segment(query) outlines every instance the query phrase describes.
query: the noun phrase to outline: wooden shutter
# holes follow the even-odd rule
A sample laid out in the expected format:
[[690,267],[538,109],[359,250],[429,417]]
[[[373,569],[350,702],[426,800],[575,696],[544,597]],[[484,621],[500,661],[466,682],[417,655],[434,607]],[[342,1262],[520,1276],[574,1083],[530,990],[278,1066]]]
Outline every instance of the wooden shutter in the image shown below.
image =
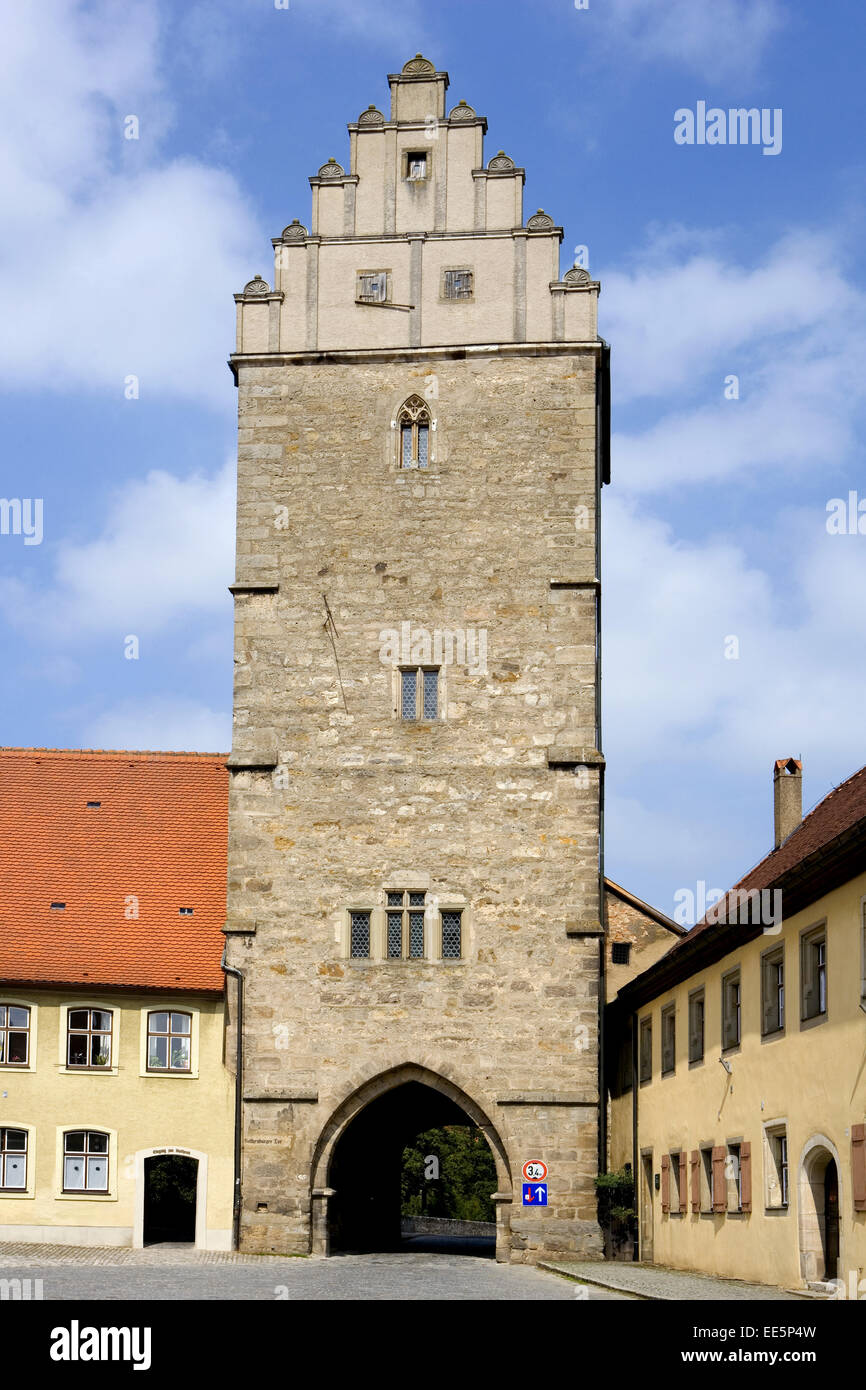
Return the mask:
[[851,1126],[851,1152],[853,1201],[854,1209],[858,1211],[866,1211],[866,1124],[857,1124]]
[[661,1203],[663,1213],[668,1213],[670,1209],[670,1159],[668,1154],[663,1154],[661,1160]]
[[691,1209],[693,1213],[698,1213],[700,1209],[700,1155],[699,1151],[692,1151],[690,1158],[691,1168]]
[[740,1146],[740,1174],[741,1208],[742,1212],[750,1212],[752,1208],[752,1180],[751,1157],[751,1145],[749,1141],[743,1141]]
[[686,1151],[681,1151],[679,1155],[679,1211],[685,1213],[688,1209],[687,1165],[688,1160]]
[[712,1150],[712,1173],[713,1177],[712,1190],[712,1208],[714,1213],[725,1212],[727,1207],[727,1196],[725,1174],[725,1165],[727,1153],[725,1146],[715,1146]]

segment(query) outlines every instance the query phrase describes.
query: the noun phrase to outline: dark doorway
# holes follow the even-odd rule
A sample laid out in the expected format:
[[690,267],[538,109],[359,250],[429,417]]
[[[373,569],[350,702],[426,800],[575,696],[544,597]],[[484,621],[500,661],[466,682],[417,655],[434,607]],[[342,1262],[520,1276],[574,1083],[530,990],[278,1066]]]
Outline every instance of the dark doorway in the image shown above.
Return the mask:
[[349,1124],[334,1149],[327,1185],[336,1192],[329,1202],[330,1253],[372,1251],[420,1250],[495,1256],[492,1195],[496,1188],[496,1165],[484,1135],[460,1106],[432,1087],[411,1080],[372,1100]]
[[145,1245],[169,1242],[174,1243],[195,1242],[196,1195],[198,1160],[180,1155],[159,1155],[145,1159],[144,1174],[144,1217],[143,1240]]
[[835,1161],[831,1158],[827,1165],[824,1176],[824,1228],[825,1268],[824,1279],[828,1281],[837,1278],[839,1251],[839,1206],[838,1173]]

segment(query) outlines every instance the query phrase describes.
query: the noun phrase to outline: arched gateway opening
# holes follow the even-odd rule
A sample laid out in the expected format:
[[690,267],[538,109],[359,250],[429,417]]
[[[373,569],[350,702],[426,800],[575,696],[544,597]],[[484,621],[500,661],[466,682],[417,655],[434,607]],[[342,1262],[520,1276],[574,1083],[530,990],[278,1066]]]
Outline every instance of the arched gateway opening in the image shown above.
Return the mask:
[[[322,1254],[417,1248],[492,1255],[509,1258],[508,1211],[510,1176],[501,1141],[480,1108],[453,1084],[421,1067],[406,1066],[376,1078],[353,1094],[335,1113],[321,1137],[314,1165],[313,1250]],[[467,1215],[491,1220],[490,1226],[457,1224],[441,1219],[445,1212],[461,1214],[460,1204],[454,1205],[454,1191],[473,1194],[463,1208]]]
[[838,1161],[830,1141],[821,1136],[807,1144],[801,1162],[799,1188],[801,1274],[807,1282],[825,1282],[837,1278],[840,1247]]

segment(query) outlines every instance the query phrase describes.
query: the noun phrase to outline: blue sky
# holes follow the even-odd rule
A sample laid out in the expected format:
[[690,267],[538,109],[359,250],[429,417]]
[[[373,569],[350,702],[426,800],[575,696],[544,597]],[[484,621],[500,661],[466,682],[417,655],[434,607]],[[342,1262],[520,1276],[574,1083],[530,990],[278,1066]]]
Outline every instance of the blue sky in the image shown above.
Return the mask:
[[[225,361],[234,340],[234,290],[271,267],[270,238],[295,216],[308,223],[310,172],[348,151],[345,125],[370,103],[387,103],[387,76],[419,49],[451,74],[450,98],[466,100],[489,119],[488,155],[503,147],[527,170],[526,210],[544,206],[565,229],[563,270],[582,244],[601,283],[600,329],[613,348],[613,484],[604,496],[605,750],[608,760],[607,868],[611,876],[672,914],[678,889],[728,886],[772,845],[772,760],[802,755],[807,807],[866,761],[863,734],[866,535],[828,535],[827,501],[866,489],[862,455],[866,350],[863,274],[865,85],[853,64],[864,49],[866,12],[855,0],[820,6],[759,0],[613,0],[477,3],[364,0],[187,0],[183,3],[41,0],[5,12],[0,50],[0,246],[3,497],[44,498],[43,543],[0,535],[2,743],[14,745],[224,749],[230,743],[234,390]],[[782,109],[782,149],[675,144],[674,112],[698,105]],[[139,140],[123,138],[128,114],[139,117]],[[724,398],[729,375],[739,378],[739,398]],[[138,399],[124,398],[127,377],[138,377]],[[131,634],[139,640],[138,660],[123,655]]]

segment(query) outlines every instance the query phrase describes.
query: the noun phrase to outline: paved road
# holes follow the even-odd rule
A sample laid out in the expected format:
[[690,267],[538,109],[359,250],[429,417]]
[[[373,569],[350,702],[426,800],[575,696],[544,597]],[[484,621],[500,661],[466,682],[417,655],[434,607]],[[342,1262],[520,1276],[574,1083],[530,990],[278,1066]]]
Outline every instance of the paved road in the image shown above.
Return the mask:
[[529,1301],[622,1300],[626,1295],[579,1285],[533,1267],[501,1265],[478,1255],[431,1253],[422,1249],[388,1253],[285,1260],[275,1257],[197,1256],[192,1252],[62,1250],[52,1246],[50,1262],[41,1263],[38,1248],[15,1246],[14,1251],[0,1246],[0,1279],[41,1279],[44,1300],[126,1300],[411,1301]]

